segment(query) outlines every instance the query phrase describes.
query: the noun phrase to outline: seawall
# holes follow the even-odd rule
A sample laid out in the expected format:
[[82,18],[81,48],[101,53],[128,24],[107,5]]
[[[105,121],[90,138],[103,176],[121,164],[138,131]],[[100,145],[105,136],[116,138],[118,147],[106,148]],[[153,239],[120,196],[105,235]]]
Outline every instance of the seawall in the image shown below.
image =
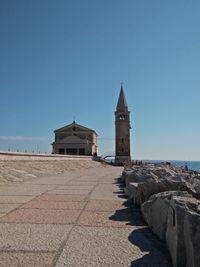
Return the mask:
[[141,166],[136,166],[130,169],[124,170],[121,179],[125,186],[124,190],[130,201],[135,205],[140,207],[144,218],[152,231],[162,240],[166,243],[172,259],[173,267],[200,267],[200,254],[199,256],[200,247],[200,174],[194,171],[187,170],[168,164],[149,164]]

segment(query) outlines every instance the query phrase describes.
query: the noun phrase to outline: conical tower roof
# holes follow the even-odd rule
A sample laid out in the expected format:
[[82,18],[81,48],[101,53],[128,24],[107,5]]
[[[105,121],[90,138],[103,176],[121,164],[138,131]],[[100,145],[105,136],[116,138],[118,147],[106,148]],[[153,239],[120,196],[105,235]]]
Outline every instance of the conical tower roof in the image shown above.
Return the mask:
[[119,97],[117,105],[117,110],[128,110],[128,106],[125,96],[123,88],[123,85],[121,85],[121,88]]

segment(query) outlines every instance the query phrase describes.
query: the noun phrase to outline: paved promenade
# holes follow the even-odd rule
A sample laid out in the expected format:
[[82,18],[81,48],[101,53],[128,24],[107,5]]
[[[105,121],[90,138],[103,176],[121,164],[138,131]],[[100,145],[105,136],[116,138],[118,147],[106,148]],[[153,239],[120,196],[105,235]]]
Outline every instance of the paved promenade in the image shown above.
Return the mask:
[[103,167],[101,166],[96,168],[89,168],[82,171],[70,172],[66,175],[51,176],[31,179],[21,183],[14,183],[10,185],[4,185],[0,186],[0,266],[10,267],[15,266],[20,267],[41,266],[96,267],[100,266],[121,267],[139,266],[152,267],[171,267],[165,246],[152,235],[142,220],[140,213],[137,209],[128,205],[118,182],[122,169],[108,166]]

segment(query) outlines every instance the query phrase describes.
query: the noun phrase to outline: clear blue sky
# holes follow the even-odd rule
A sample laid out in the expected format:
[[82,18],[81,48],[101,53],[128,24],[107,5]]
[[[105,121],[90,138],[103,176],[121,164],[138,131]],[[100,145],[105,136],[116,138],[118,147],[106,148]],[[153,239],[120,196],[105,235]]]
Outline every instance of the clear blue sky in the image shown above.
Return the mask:
[[99,135],[99,153],[114,151],[114,112],[119,94],[120,82],[124,81],[124,87],[131,114],[132,129],[131,134],[131,146],[133,158],[142,159],[169,159],[200,160],[200,119],[200,0],[175,0],[73,0],[0,0],[0,7],[0,150],[10,149],[51,151],[50,143],[54,140],[53,130],[59,128],[72,122],[75,115],[77,123],[87,126],[97,131]]

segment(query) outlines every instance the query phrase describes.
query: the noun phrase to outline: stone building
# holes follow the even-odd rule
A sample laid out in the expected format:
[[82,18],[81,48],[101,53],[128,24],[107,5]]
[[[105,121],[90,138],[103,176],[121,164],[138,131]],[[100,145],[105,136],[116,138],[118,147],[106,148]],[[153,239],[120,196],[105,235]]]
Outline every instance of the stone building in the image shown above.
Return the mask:
[[121,88],[115,114],[115,164],[120,164],[129,163],[131,159],[130,152],[130,128],[131,130],[130,123],[130,112],[128,111],[128,107],[123,88],[123,86],[121,86]]
[[78,124],[74,121],[73,122],[73,123],[61,128],[54,131],[55,135],[55,140],[52,144],[53,148],[53,154],[58,154],[77,155],[86,155],[88,156],[97,154],[97,134],[94,130],[90,129]]

